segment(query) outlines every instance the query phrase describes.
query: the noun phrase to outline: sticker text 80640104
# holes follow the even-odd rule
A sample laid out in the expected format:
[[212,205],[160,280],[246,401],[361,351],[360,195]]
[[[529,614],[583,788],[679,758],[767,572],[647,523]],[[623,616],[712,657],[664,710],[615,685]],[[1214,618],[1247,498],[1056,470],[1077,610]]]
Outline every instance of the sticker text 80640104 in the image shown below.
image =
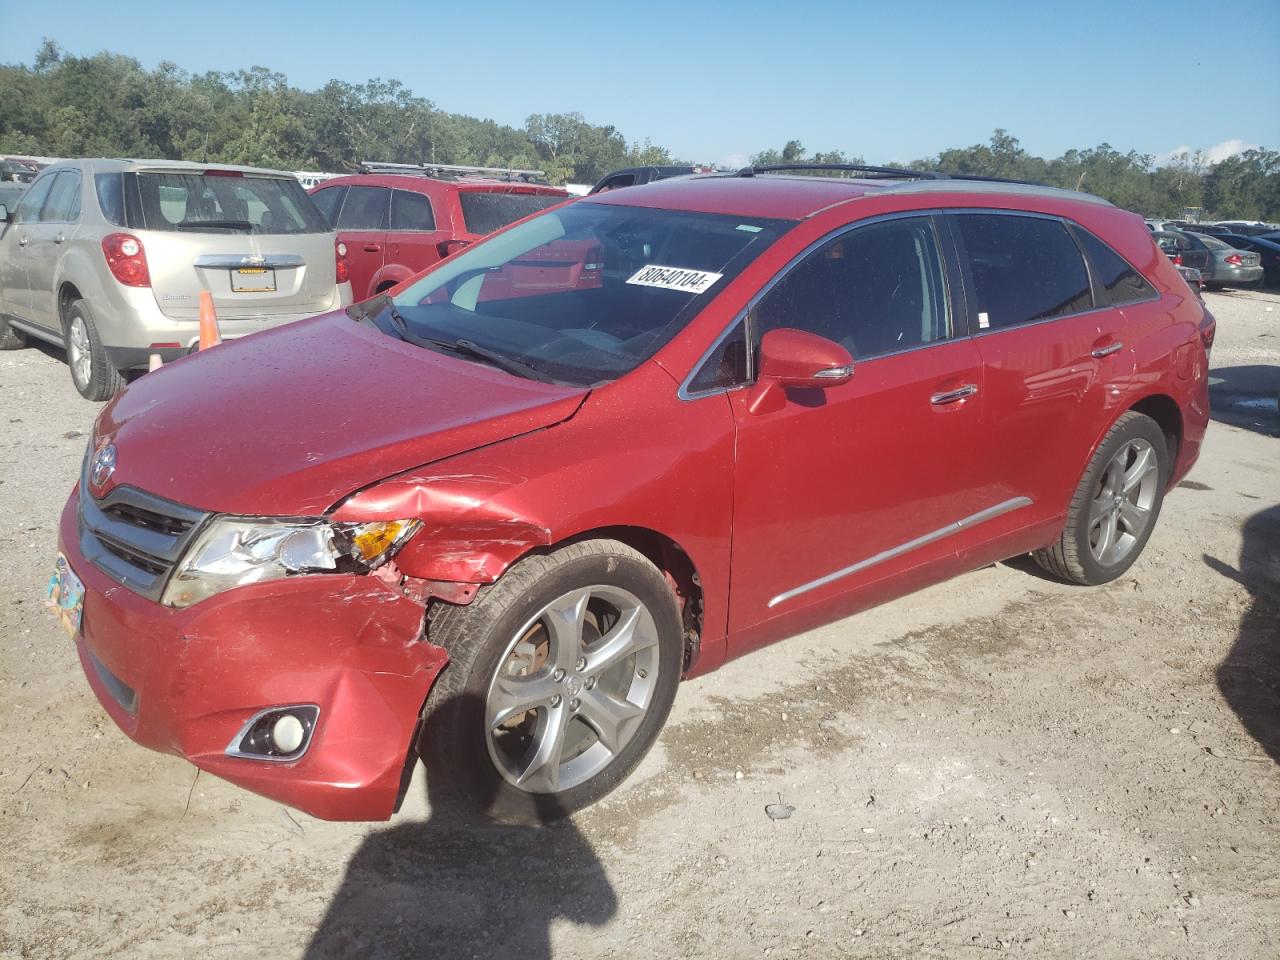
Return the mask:
[[721,278],[722,274],[713,272],[657,265],[647,265],[639,270],[626,281],[626,283],[674,290],[692,294],[701,294]]

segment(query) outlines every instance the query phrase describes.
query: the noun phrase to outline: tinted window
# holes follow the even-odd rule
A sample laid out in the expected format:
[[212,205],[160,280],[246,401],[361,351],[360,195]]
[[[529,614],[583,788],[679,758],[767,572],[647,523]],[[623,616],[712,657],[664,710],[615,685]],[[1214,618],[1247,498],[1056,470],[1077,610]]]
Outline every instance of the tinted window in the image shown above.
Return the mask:
[[57,175],[52,188],[39,216],[41,222],[67,223],[77,219],[80,211],[80,178],[78,172],[64,171]]
[[340,230],[387,230],[387,222],[390,190],[388,188],[356,186],[350,187],[337,219],[336,227]]
[[1104,242],[1086,230],[1076,227],[1075,232],[1085,251],[1092,268],[1095,283],[1105,297],[1104,305],[1117,306],[1151,298],[1156,295],[1154,288],[1131,266]]
[[37,179],[22,197],[15,212],[15,222],[32,222],[37,219],[41,207],[48,196],[57,174],[48,174]]
[[[130,210],[128,219],[131,226],[152,230],[203,233],[289,234],[327,232],[328,226],[296,179],[219,173],[192,173],[175,171],[130,173],[125,176],[136,186],[139,211]],[[135,222],[135,214],[141,215],[141,223]]]
[[109,222],[118,226],[126,225],[122,181],[122,175],[118,173],[95,174],[94,180],[96,193],[102,214]]
[[562,202],[567,198],[559,195],[508,193],[500,192],[460,191],[459,196],[466,229],[470,233],[485,234],[493,232],[509,224],[548,207]]
[[1208,249],[1228,249],[1230,245],[1217,238],[1208,236],[1200,236],[1196,238]]
[[391,209],[391,231],[430,231],[435,229],[435,221],[429,199],[421,194],[395,189],[392,194]]
[[312,200],[330,225],[334,225],[338,206],[347,188],[340,186],[331,188],[318,190],[311,195]]
[[1080,253],[1063,224],[1057,220],[1005,215],[961,214],[954,218],[970,262],[979,328],[996,329],[1084,311],[1093,307],[1088,277]]
[[810,331],[844,345],[855,358],[865,358],[906,349],[949,337],[949,325],[938,249],[931,221],[923,216],[888,221],[857,228],[823,245],[777,283],[753,311],[753,341],[757,348],[764,331],[786,327]]
[[725,388],[746,382],[750,377],[747,367],[747,344],[744,325],[739,323],[712,352],[689,383],[687,391],[692,393]]
[[633,185],[635,183],[636,177],[634,173],[616,175],[608,179],[597,188],[594,192],[598,193]]

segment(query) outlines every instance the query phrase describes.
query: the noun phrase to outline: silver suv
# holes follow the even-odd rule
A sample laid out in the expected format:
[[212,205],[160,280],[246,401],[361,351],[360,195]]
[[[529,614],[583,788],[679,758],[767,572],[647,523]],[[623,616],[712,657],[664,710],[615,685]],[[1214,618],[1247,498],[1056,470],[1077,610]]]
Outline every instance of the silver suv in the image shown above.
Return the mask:
[[164,161],[92,159],[59,162],[43,170],[12,210],[0,203],[0,349],[17,349],[31,336],[66,347],[71,376],[80,394],[91,400],[107,400],[123,385],[123,372],[146,368],[151,353],[170,361],[190,351],[198,342],[200,293],[210,290],[224,338],[234,337],[342,307],[352,302],[345,252],[309,196],[291,174],[251,168]]

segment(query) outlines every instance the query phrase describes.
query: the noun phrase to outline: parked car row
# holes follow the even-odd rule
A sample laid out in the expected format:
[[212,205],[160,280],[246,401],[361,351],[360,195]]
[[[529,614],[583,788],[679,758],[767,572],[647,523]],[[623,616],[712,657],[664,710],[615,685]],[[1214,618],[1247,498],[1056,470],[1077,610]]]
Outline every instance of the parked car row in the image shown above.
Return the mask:
[[1176,264],[1199,270],[1204,285],[1215,287],[1251,285],[1263,280],[1264,272],[1259,253],[1238,249],[1219,238],[1193,232],[1170,229],[1151,233],[1158,247]]
[[[52,595],[74,639],[88,683],[110,717],[137,743],[182,755],[204,770],[325,819],[387,819],[396,808],[419,751],[432,758],[433,786],[498,819],[536,824],[597,801],[631,773],[657,739],[681,681],[761,646],[1003,558],[1031,552],[1050,574],[1082,585],[1114,581],[1139,558],[1166,495],[1197,461],[1208,418],[1208,358],[1216,323],[1134,215],[1076,191],[849,166],[850,178],[780,175],[766,167],[613,190],[539,211],[368,301],[221,346],[143,377],[101,411],[62,517]],[[185,224],[228,245],[212,264],[192,266],[182,243],[163,255],[181,290],[218,286],[225,302],[261,297],[268,280],[233,258],[246,249],[314,261],[322,251],[280,245],[314,235],[299,190],[236,191],[259,174],[123,167],[59,170],[93,180],[77,196],[115,240],[102,249],[125,283],[146,277],[147,257]],[[366,209],[386,245],[399,202],[474,231],[467,196],[487,197],[477,209],[504,218],[511,202],[554,202],[551,194],[369,175],[322,187],[331,216]],[[298,263],[273,265],[277,289],[297,280]]]

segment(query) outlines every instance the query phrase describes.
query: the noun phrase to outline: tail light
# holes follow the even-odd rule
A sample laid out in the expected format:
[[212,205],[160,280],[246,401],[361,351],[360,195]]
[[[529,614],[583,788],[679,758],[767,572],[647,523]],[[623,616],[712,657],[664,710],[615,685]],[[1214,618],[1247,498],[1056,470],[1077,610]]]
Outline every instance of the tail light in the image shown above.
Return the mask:
[[1229,254],[1224,259],[1225,263],[1235,266],[1242,266],[1242,259],[1240,255],[1236,254]]
[[108,268],[115,279],[123,285],[135,287],[147,287],[151,285],[147,260],[142,242],[134,236],[126,233],[113,233],[104,237],[101,242]]
[[345,243],[338,240],[335,244],[335,268],[336,282],[341,283],[348,282],[350,278],[350,266],[347,257],[347,247]]
[[1177,266],[1183,265],[1183,260],[1180,253],[1174,255],[1172,259],[1172,263]]
[[469,241],[457,239],[453,239],[440,242],[437,245],[441,258],[445,258],[469,245]]
[[1216,333],[1216,321],[1212,314],[1206,309],[1199,327],[1199,332],[1206,354],[1210,352],[1214,342]]

